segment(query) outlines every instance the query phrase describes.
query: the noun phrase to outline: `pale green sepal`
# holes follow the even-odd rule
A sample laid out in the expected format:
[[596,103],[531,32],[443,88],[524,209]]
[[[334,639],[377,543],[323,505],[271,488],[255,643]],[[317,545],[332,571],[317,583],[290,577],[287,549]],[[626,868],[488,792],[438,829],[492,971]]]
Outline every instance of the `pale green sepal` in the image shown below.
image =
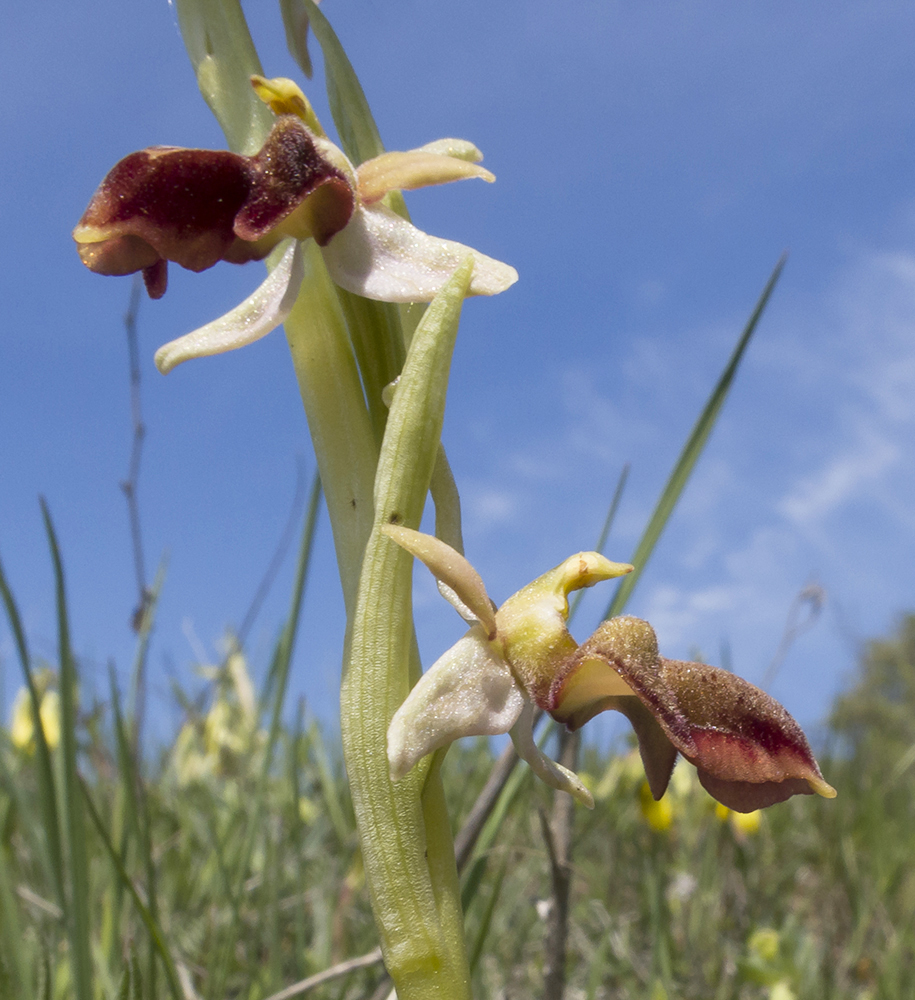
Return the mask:
[[329,273],[337,285],[366,298],[398,303],[430,301],[443,287],[460,263],[470,254],[474,260],[473,278],[469,288],[469,295],[493,295],[505,290],[518,280],[516,269],[461,244],[428,235],[379,203],[369,207],[357,207],[347,226],[335,235],[322,250]]
[[594,798],[576,774],[542,754],[534,741],[532,729],[534,708],[533,703],[525,701],[524,707],[517,723],[510,732],[513,743],[519,756],[526,761],[537,776],[549,786],[568,793],[580,803],[588,808],[594,808]]
[[273,115],[255,95],[250,84],[250,76],[262,73],[261,64],[251,38],[239,0],[175,0],[182,36],[196,74],[201,93],[223,129],[230,149],[251,156],[260,149],[274,121]]
[[387,735],[387,749],[392,781],[400,780],[422,757],[464,736],[505,734],[513,727],[523,709],[524,698],[505,661],[494,652],[480,625],[475,625],[424,674],[393,717]]
[[381,528],[393,541],[422,561],[444,587],[443,594],[465,620],[480,622],[488,639],[494,638],[496,629],[495,612],[482,580],[477,572],[465,557],[443,541],[433,536],[397,525],[385,525]]
[[179,364],[190,359],[214,355],[248,345],[263,337],[285,321],[295,303],[303,277],[302,245],[296,240],[287,248],[278,264],[254,293],[228,313],[198,329],[159,348],[155,355],[155,362],[161,373],[166,374]]

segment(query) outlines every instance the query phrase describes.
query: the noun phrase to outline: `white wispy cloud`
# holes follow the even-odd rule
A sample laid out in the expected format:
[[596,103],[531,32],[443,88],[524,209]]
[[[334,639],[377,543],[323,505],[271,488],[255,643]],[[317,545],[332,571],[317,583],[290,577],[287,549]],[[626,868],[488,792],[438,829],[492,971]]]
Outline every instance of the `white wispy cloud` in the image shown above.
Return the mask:
[[862,427],[857,440],[850,443],[848,449],[830,458],[824,466],[795,483],[790,493],[781,499],[777,505],[780,513],[801,527],[816,530],[827,516],[843,506],[853,502],[884,481],[884,473],[903,458],[901,447],[886,437]]

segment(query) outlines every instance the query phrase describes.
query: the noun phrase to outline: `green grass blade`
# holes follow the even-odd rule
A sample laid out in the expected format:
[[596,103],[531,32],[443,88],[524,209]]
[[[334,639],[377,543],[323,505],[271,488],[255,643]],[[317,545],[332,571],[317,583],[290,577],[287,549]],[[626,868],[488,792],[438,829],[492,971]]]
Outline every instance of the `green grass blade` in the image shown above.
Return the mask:
[[[111,701],[114,723],[119,768],[125,797],[127,818],[137,843],[146,878],[146,893],[151,917],[158,924],[159,918],[156,871],[152,853],[149,812],[142,776],[138,767],[134,749],[135,743],[129,736],[122,709],[116,679],[112,668],[110,676]],[[155,976],[154,945],[150,948],[147,972],[151,995],[155,995]],[[157,599],[153,596],[147,616],[152,614]]]
[[[165,576],[164,561],[159,567],[152,587],[149,591],[144,613],[141,619],[131,678],[129,709],[129,721],[125,719],[114,672],[110,677],[111,702],[113,710],[119,767],[122,778],[127,806],[126,812],[138,844],[141,860],[146,872],[146,889],[149,908],[154,920],[159,920],[155,865],[153,861],[150,831],[150,822],[145,787],[139,767],[141,735],[145,708],[146,670],[150,640],[155,622],[159,598]],[[156,995],[156,966],[154,945],[150,942],[147,960],[147,978],[150,996]]]
[[68,912],[68,903],[64,880],[63,844],[57,798],[57,793],[51,754],[40,719],[40,698],[31,669],[31,661],[19,612],[1,564],[0,567],[0,591],[31,700],[37,754],[39,807],[41,812],[57,903],[66,916]]
[[732,384],[743,356],[787,260],[784,254],[777,263],[740,337],[730,358],[691,433],[663,490],[646,528],[631,559],[635,567],[634,571],[623,579],[603,617],[609,618],[620,613],[630,598],[711,434]]
[[300,0],[315,36],[321,47],[324,58],[326,85],[332,116],[345,153],[356,166],[363,162],[384,152],[382,141],[364,92],[353,68],[336,34],[327,19],[312,0]]
[[262,813],[275,749],[281,733],[282,711],[303,601],[320,506],[321,486],[319,476],[315,473],[305,519],[289,615],[277,645],[270,671],[274,679],[274,700],[263,762],[248,814],[243,844],[237,858],[232,891],[232,919],[225,935],[208,992],[211,997],[224,996],[231,952],[237,940],[242,895],[257,837],[263,830]]
[[261,778],[262,787],[268,776],[274,750],[281,732],[281,715],[302,607],[320,506],[321,494],[321,483],[317,472],[313,480],[305,521],[297,566],[290,611],[276,650],[274,670],[275,676],[275,694],[267,747]]
[[340,784],[337,780],[320,728],[315,722],[310,729],[310,743],[314,766],[316,767],[320,785],[323,804],[341,846],[346,845],[354,832],[354,822],[346,818]]
[[161,928],[140,896],[129,875],[119,854],[115,849],[103,822],[82,779],[78,779],[82,797],[94,826],[124,887],[128,892],[152,940],[164,967],[171,994],[174,1000],[184,1000],[175,964]]
[[[621,470],[607,514],[595,548],[597,552],[603,553],[608,538],[618,510],[625,488],[630,470],[630,463],[626,462]],[[577,592],[570,603],[569,620],[571,622],[585,593],[583,589]]]
[[64,575],[58,543],[46,502],[42,498],[41,509],[53,561],[57,611],[60,672],[61,720],[61,746],[63,758],[63,799],[69,872],[70,896],[69,927],[73,981],[77,1000],[92,1000],[91,929],[89,907],[89,860],[86,841],[85,821],[78,790],[77,705],[77,672],[70,642]]
[[470,949],[469,959],[470,971],[474,972],[483,953],[487,938],[491,928],[494,915],[508,867],[510,852],[506,852],[501,863],[491,883],[490,895],[486,903],[476,935]]
[[[2,950],[0,957],[0,969],[8,983],[15,986],[10,995],[26,997],[31,994],[31,978],[26,960],[26,953],[23,948],[22,933],[18,909],[13,890],[14,869],[11,856],[13,851],[4,844],[0,844],[0,946]],[[6,808],[13,807],[9,801]],[[2,823],[0,828],[6,825]]]
[[40,953],[42,966],[40,979],[41,987],[40,1000],[52,1000],[52,977],[50,960],[47,949],[42,949]]
[[[483,872],[485,868],[485,858],[493,846],[501,830],[522,790],[530,788],[532,773],[528,767],[514,767],[491,808],[490,813],[475,843],[468,872],[463,881],[461,892],[462,908],[466,911],[473,901],[480,886]],[[542,745],[543,737],[537,742]]]

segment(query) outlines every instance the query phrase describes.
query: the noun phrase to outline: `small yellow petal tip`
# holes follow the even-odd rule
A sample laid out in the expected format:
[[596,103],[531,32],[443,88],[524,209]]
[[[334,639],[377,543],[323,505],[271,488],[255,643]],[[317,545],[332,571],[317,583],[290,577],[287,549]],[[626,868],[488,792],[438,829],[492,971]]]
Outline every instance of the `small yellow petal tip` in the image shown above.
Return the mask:
[[257,95],[276,115],[296,115],[314,133],[322,137],[327,137],[307,98],[295,82],[287,78],[275,78],[269,79],[256,74],[251,76],[251,84]]
[[834,799],[837,795],[837,791],[823,779],[814,777],[816,778],[807,778],[808,784],[815,793],[827,799]]
[[598,552],[591,551],[578,553],[570,557],[558,568],[561,585],[566,592],[590,587],[597,583],[625,575],[633,571],[634,567],[630,564],[615,563],[611,561]]

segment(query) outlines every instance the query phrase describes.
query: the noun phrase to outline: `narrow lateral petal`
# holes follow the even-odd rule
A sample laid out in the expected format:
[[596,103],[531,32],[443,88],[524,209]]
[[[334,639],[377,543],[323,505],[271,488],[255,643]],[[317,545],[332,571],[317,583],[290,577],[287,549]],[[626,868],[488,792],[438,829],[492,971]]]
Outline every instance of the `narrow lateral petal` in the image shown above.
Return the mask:
[[403,548],[426,565],[439,582],[452,594],[442,593],[464,618],[468,611],[481,623],[489,638],[494,638],[496,629],[494,608],[479,574],[464,556],[436,537],[397,525],[384,525],[381,530]]
[[422,676],[393,717],[387,733],[388,756],[392,780],[400,780],[423,756],[464,736],[501,734],[509,731],[518,719],[524,703],[524,698],[507,665],[494,652],[481,627],[476,624]]
[[421,149],[409,151],[385,153],[360,165],[356,171],[359,197],[366,205],[378,201],[391,190],[411,190],[472,178],[479,178],[491,183],[495,181],[495,176],[489,171],[468,160]]
[[189,359],[217,354],[245,346],[265,336],[284,321],[294,305],[303,276],[304,270],[300,244],[293,241],[269,276],[253,294],[238,306],[220,318],[161,347],[156,353],[155,362],[161,372],[165,375],[179,364]]
[[322,250],[329,273],[336,284],[363,297],[388,302],[427,302],[432,300],[460,264],[471,254],[475,262],[470,295],[491,295],[500,293],[517,281],[518,275],[515,269],[461,244],[429,236],[379,203],[370,207],[357,207],[348,225],[334,236]]
[[549,786],[568,793],[579,802],[589,808],[595,807],[593,797],[584,785],[578,775],[544,755],[537,746],[533,738],[532,728],[534,708],[533,702],[525,701],[519,720],[510,733],[515,749],[519,756],[526,761],[537,776]]

